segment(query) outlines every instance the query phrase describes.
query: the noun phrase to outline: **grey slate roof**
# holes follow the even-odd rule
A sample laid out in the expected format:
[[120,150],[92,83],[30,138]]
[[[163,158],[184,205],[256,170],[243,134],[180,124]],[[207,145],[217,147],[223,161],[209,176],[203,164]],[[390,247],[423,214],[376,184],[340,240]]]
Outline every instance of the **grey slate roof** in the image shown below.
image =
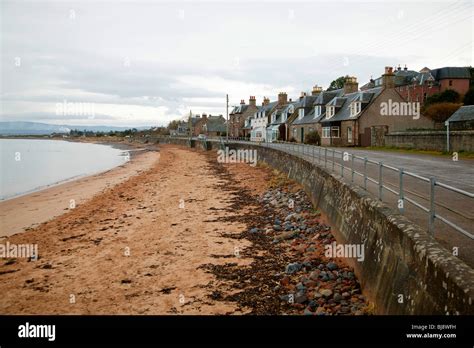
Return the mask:
[[234,107],[230,114],[240,114],[245,112],[249,106],[250,105],[245,104],[241,104],[239,105]]
[[343,95],[344,91],[343,89],[336,89],[338,90],[327,91],[323,91],[318,95],[313,104],[314,105],[325,105],[334,98]]
[[292,125],[307,124],[313,123],[317,123],[319,118],[315,118],[315,111],[313,107],[312,110],[306,114],[305,115],[301,120],[295,119],[297,120],[293,121]]
[[[328,119],[325,117],[320,120],[321,123],[325,123],[359,118],[362,113],[367,105],[371,102],[382,92],[383,88],[381,87],[377,87],[372,89],[347,94],[342,97],[337,97],[333,99],[338,99],[337,103],[343,102],[336,110],[336,114],[332,117]],[[350,105],[353,101],[359,99],[366,100],[362,105],[362,109],[360,113],[356,116],[350,118]],[[332,103],[332,99],[328,105]]]
[[463,106],[456,111],[447,121],[449,122],[453,122],[470,121],[474,120],[474,105],[469,105],[467,106]]
[[433,75],[436,80],[443,79],[456,79],[458,78],[462,79],[471,78],[470,72],[468,68],[464,67],[442,67],[444,68],[440,68],[431,70],[431,74]]
[[206,126],[208,132],[224,132],[226,131],[226,127],[225,120],[222,116],[208,116]]

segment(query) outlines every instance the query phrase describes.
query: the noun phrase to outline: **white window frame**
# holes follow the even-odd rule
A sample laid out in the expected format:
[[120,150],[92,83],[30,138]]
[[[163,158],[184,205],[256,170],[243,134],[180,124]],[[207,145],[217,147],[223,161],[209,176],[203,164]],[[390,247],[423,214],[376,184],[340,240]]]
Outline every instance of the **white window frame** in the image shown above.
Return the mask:
[[[340,138],[340,127],[338,126],[332,126],[331,129],[331,138]],[[337,130],[337,136],[332,136],[332,132],[333,130]]]
[[321,115],[321,111],[322,111],[321,105],[317,105],[316,107],[315,105],[315,117],[319,117]]
[[300,108],[298,111],[298,119],[301,120],[304,116],[304,108]]
[[353,138],[352,127],[347,127],[347,139],[348,143],[352,143],[353,142]]
[[330,138],[330,127],[322,127],[322,138]]
[[333,106],[328,106],[327,108],[327,112],[326,114],[328,119],[331,118],[335,115],[335,107]]

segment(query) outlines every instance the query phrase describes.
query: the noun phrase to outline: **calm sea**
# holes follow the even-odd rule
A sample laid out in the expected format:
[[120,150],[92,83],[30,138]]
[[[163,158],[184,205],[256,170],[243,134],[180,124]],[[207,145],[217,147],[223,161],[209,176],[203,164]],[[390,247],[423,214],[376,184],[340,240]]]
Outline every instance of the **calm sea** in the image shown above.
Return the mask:
[[125,163],[128,158],[128,152],[105,145],[82,143],[54,140],[0,139],[0,201],[42,189],[55,184],[73,179],[105,171]]

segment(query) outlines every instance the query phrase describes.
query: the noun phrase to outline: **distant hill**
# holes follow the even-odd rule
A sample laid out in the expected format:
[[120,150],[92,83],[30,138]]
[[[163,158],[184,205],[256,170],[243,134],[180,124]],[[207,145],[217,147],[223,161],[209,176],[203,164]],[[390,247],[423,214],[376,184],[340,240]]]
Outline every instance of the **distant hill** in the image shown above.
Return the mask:
[[[132,128],[132,127],[97,126],[60,125],[33,122],[13,121],[11,122],[0,122],[0,135],[49,135],[53,133],[61,133],[68,134],[72,130],[89,131],[98,132],[123,131]],[[149,129],[151,127],[133,127],[139,130]]]

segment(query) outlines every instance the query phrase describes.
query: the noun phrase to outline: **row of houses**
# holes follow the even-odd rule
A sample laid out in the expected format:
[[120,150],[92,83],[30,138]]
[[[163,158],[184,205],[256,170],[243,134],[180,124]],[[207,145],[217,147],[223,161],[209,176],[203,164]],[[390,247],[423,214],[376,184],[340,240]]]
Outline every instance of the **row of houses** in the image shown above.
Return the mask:
[[[356,77],[346,77],[343,88],[324,92],[320,86],[314,86],[310,95],[304,93],[296,100],[288,99],[287,94],[283,92],[279,93],[276,101],[272,102],[265,97],[261,107],[245,118],[247,126],[237,133],[237,119],[247,116],[234,109],[230,115],[230,122],[232,130],[231,136],[247,136],[250,130],[250,140],[255,141],[294,140],[304,142],[308,133],[317,131],[320,136],[322,145],[356,145],[363,136],[359,136],[358,120],[362,114],[368,114],[368,106],[383,92],[383,87],[377,87],[363,91],[359,91]],[[395,93],[391,93],[390,97],[402,100],[400,96]]]
[[[229,137],[246,137],[253,141],[272,141],[279,140],[305,142],[308,134],[317,132],[321,140],[321,145],[342,146],[371,146],[383,143],[382,138],[388,133],[410,129],[429,129],[434,127],[434,122],[421,114],[421,107],[426,99],[431,95],[452,89],[463,95],[470,89],[470,72],[468,68],[458,67],[448,67],[432,70],[424,68],[418,72],[399,67],[385,67],[384,73],[378,78],[371,80],[360,88],[356,77],[346,76],[342,88],[323,91],[321,87],[315,85],[310,93],[302,92],[299,98],[293,100],[284,92],[280,92],[274,102],[265,96],[262,104],[257,106],[256,97],[251,95],[247,104],[244,99],[229,113]],[[223,116],[190,116],[188,122],[183,122],[188,128],[186,134],[216,136],[226,134],[227,125]]]

